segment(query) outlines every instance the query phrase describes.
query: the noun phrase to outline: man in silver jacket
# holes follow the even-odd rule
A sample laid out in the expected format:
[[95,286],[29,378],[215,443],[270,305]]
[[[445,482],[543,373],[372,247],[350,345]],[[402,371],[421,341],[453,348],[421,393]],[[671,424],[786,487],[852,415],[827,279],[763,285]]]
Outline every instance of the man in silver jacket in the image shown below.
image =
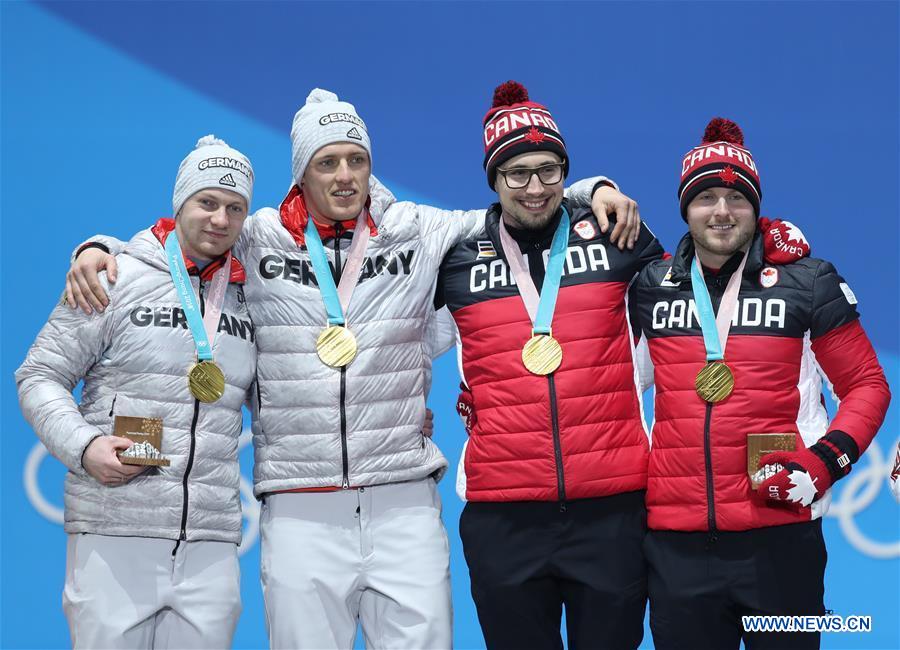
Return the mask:
[[[293,119],[292,137],[294,185],[278,210],[264,208],[249,219],[234,249],[248,264],[246,293],[256,330],[259,353],[257,395],[258,411],[254,414],[255,492],[264,502],[261,517],[261,573],[270,639],[273,648],[351,648],[359,620],[369,647],[448,648],[452,644],[448,544],[435,483],[445,471],[448,463],[432,440],[422,433],[433,358],[453,345],[450,336],[436,336],[432,303],[439,264],[451,246],[481,229],[485,211],[449,211],[397,200],[371,176],[371,145],[366,127],[353,106],[327,91],[315,89]],[[355,359],[339,368],[325,364],[317,344],[329,320],[310,250],[311,227],[322,244],[334,285],[340,286],[358,224],[366,229],[368,239],[344,314],[356,344]],[[603,214],[635,207],[612,187],[594,193],[596,178],[569,188],[571,197]],[[82,255],[72,273],[73,300],[86,306],[86,296],[95,294],[88,277],[81,286],[75,279],[97,265],[97,252]],[[624,244],[633,234],[629,229],[619,239]],[[94,238],[114,248],[112,239]]]
[[[254,176],[247,157],[209,135],[181,162],[172,199],[174,219],[163,219],[134,237],[117,257],[118,284],[110,284],[103,274],[99,279],[112,301],[111,308],[90,315],[57,305],[16,374],[21,410],[47,449],[69,468],[65,484],[65,530],[69,534],[63,604],[75,648],[229,648],[241,607],[237,552],[242,526],[238,440],[242,427],[241,408],[251,391],[256,363],[255,333],[242,292],[244,270],[237,258],[227,255],[248,213]],[[211,394],[193,395],[187,377],[199,356],[187,309],[176,289],[167,253],[180,244],[182,295],[192,294],[202,317],[213,308],[206,334],[212,360],[224,377]],[[161,446],[153,446],[154,437],[135,445],[124,433],[155,433],[161,431]],[[84,379],[81,403],[76,405],[71,392]],[[169,465],[129,464],[159,460],[160,453]]]

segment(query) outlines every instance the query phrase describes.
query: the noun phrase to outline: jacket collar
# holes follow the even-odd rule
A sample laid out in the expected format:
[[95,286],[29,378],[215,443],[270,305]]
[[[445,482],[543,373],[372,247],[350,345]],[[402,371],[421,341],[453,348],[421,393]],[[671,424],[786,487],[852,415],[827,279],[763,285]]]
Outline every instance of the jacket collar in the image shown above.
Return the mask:
[[[280,205],[279,211],[282,223],[285,228],[300,247],[305,246],[305,229],[310,218],[303,194],[298,185],[294,185]],[[323,225],[315,222],[319,234],[322,240],[335,238],[347,232],[353,232],[354,226],[347,228],[341,227],[337,228],[333,225]],[[378,236],[378,230],[370,211],[371,197],[367,197],[365,208],[367,215],[367,221],[371,236]]]
[[[188,274],[198,276],[203,280],[210,280],[217,270],[221,268],[225,262],[226,254],[209,262],[201,272],[193,261],[186,256],[183,256]],[[160,218],[150,230],[163,247],[169,235],[175,228],[175,220],[170,218]],[[241,284],[245,282],[245,270],[240,261],[232,254],[229,282]]]
[[[536,243],[549,245],[553,238],[557,226],[561,218],[562,210],[558,209],[556,213],[547,225],[539,231],[517,229],[507,226],[507,230],[513,238],[521,247]],[[502,252],[499,231],[502,208],[499,203],[494,203],[488,209],[485,222],[486,231],[496,251]],[[573,224],[572,212],[566,199],[562,200],[570,214],[570,228]]]

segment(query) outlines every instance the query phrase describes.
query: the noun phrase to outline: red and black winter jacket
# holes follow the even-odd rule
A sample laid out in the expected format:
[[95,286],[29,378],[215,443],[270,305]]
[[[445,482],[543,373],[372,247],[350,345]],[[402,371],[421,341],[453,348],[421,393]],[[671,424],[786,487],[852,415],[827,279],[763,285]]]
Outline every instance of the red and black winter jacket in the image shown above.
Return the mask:
[[[733,394],[717,404],[707,404],[695,392],[695,376],[705,364],[705,348],[691,288],[690,265],[695,253],[692,238],[684,236],[672,260],[653,262],[642,271],[630,293],[632,319],[646,337],[655,372],[655,407],[647,493],[649,528],[688,531],[738,531],[805,521],[821,516],[830,500],[830,494],[800,511],[766,505],[752,496],[748,470],[746,438],[749,433],[795,433],[799,450],[824,437],[855,462],[874,437],[884,418],[891,395],[876,355],[860,323],[854,294],[829,262],[808,257],[784,266],[769,266],[763,261],[761,236],[757,233],[749,252],[724,357],[736,379]],[[738,252],[716,273],[704,273],[714,310],[718,307],[727,282],[743,256]],[[822,375],[831,383],[841,405],[829,425],[822,397]]]
[[[553,336],[562,344],[563,356],[560,368],[548,377],[531,374],[523,365],[521,351],[532,334],[532,325],[505,259],[499,237],[500,206],[496,203],[487,213],[484,232],[451,248],[440,269],[437,303],[448,305],[460,332],[462,374],[472,393],[477,419],[464,452],[465,496],[470,501],[565,501],[646,489],[648,440],[641,413],[625,299],[628,287],[642,267],[664,254],[658,242],[643,225],[635,249],[620,251],[600,229],[589,209],[572,213],[567,256],[552,325]],[[540,292],[552,238],[560,215],[541,232],[509,230],[525,256],[535,286]]]

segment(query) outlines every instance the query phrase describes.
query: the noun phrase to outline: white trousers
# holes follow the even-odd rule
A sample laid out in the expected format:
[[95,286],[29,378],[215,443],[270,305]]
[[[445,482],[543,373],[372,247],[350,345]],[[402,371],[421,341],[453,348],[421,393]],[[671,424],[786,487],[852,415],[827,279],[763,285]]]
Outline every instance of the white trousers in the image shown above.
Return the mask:
[[321,493],[281,493],[267,496],[261,512],[261,576],[271,648],[352,649],[359,620],[367,648],[450,649],[452,641],[452,619],[448,541],[441,517],[441,503],[434,479]]
[[69,623],[73,647],[79,649],[230,648],[233,634],[241,609],[239,567],[235,543],[209,541],[181,542],[174,555],[175,541],[156,538],[122,537],[70,533],[67,544],[66,580],[63,595],[63,607]]

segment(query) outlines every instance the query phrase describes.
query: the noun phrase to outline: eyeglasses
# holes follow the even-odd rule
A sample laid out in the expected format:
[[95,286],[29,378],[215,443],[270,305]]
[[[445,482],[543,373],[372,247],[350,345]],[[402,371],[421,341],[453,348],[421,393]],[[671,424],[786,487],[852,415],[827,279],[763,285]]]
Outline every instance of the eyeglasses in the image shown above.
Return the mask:
[[560,182],[563,177],[563,173],[564,163],[554,163],[532,168],[523,167],[519,168],[504,169],[498,168],[497,172],[503,176],[509,189],[520,189],[525,187],[530,183],[532,176],[537,175],[540,182],[544,185],[554,185]]

